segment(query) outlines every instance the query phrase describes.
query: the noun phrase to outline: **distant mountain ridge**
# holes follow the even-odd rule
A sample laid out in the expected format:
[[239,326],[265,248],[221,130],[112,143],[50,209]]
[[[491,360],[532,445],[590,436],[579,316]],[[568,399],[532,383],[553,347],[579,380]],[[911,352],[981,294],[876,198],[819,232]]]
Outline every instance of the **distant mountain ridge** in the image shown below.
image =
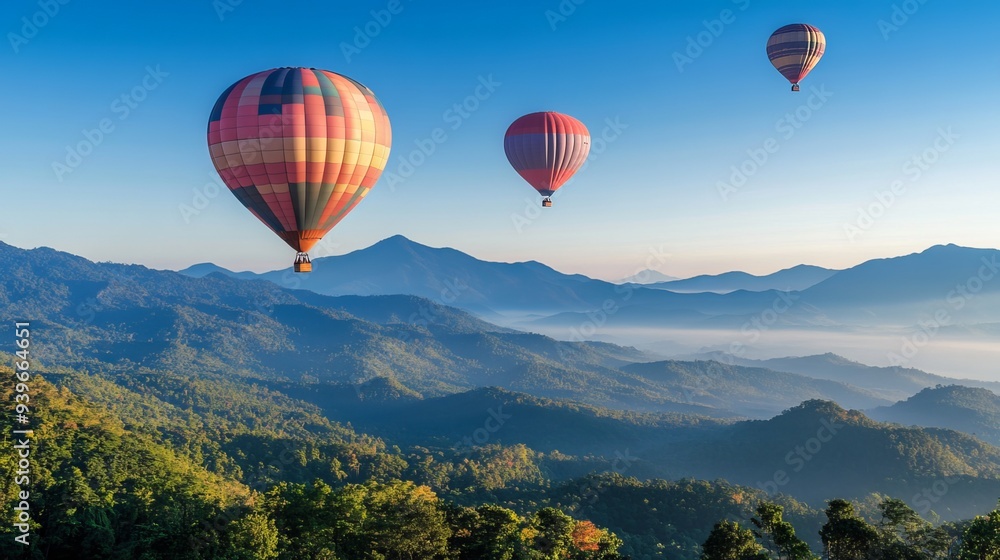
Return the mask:
[[739,328],[748,320],[770,307],[781,292],[789,291],[795,302],[788,311],[778,315],[775,327],[835,328],[839,326],[916,324],[919,318],[943,309],[953,323],[1000,323],[1000,282],[989,281],[1000,272],[1000,250],[941,245],[911,255],[873,260],[839,271],[804,264],[761,277],[737,272],[646,285],[610,283],[580,275],[564,274],[538,262],[502,263],[483,261],[454,249],[428,247],[398,235],[345,255],[315,259],[313,274],[291,276],[286,269],[260,274],[231,272],[205,263],[180,272],[195,277],[217,272],[241,279],[262,278],[284,287],[305,289],[327,295],[415,295],[468,310],[490,321],[518,327],[537,328],[551,334],[570,329],[588,321],[588,313],[610,305],[616,312],[603,324],[608,327],[654,326],[702,329]]
[[736,366],[713,361],[707,362],[662,361],[649,363],[637,363],[623,366],[622,370],[640,375],[649,380],[680,389],[685,398],[693,403],[737,411],[752,417],[768,417],[806,401],[816,399],[834,400],[844,406],[859,409],[869,409],[889,402],[875,394],[840,382],[820,379],[793,373],[786,373],[764,368]]
[[[339,256],[318,258],[313,261],[313,272],[308,275],[296,275],[294,286],[290,285],[284,269],[254,276],[287,287],[302,288],[326,295],[415,295],[448,305],[452,305],[486,315],[505,310],[551,312],[569,308],[586,308],[614,294],[616,285],[578,275],[563,274],[538,262],[502,263],[482,261],[454,249],[429,247],[396,235],[363,249]],[[190,275],[202,274],[208,267],[198,264],[198,268],[181,270],[181,274]],[[213,271],[244,279],[248,278],[245,273],[234,273],[216,267]]]
[[717,293],[727,293],[740,290],[753,291],[781,290],[786,291],[801,291],[811,287],[833,276],[840,271],[809,265],[800,265],[766,275],[758,276],[739,271],[728,272],[716,275],[702,275],[685,279],[645,284],[649,287],[684,293],[712,292]]
[[817,379],[824,379],[838,382],[864,389],[884,399],[895,401],[903,400],[925,389],[939,385],[959,384],[964,386],[983,388],[1000,393],[1000,382],[993,382],[968,379],[956,379],[928,373],[914,368],[869,366],[832,353],[800,357],[790,357],[761,360],[747,359],[720,352],[713,352],[682,356],[678,359],[712,360],[752,367],[761,367],[777,371],[793,373]]
[[615,282],[621,284],[634,283],[644,285],[681,280],[680,278],[672,276],[650,269],[646,269]]

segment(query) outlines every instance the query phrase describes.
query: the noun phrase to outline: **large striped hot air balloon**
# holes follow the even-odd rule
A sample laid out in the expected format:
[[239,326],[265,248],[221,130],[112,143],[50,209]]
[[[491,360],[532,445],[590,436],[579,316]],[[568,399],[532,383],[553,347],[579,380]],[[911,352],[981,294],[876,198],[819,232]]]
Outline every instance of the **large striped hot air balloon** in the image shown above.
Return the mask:
[[770,37],[767,44],[767,53],[771,62],[780,73],[792,83],[792,91],[800,91],[799,83],[816,65],[825,52],[826,42],[824,34],[816,27],[806,24],[791,24],[783,27],[774,32]]
[[370,89],[343,75],[311,68],[285,67],[260,72],[241,79],[226,90],[215,104],[208,124],[208,145],[214,165],[229,189],[244,206],[297,252],[295,272],[310,272],[311,266],[307,252],[360,202],[375,184],[387,162],[391,143],[390,123],[385,111]]
[[504,148],[508,159],[515,170],[543,196],[542,207],[552,206],[551,197],[585,162],[590,150],[590,135],[585,125],[573,117],[555,112],[537,112],[520,117],[509,126],[504,139]]

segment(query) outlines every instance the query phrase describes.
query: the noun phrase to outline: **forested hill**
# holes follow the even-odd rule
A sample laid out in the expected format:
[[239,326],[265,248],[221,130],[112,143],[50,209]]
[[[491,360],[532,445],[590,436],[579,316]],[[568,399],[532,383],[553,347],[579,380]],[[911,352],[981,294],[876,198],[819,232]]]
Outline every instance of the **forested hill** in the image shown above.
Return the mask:
[[949,428],[971,434],[994,445],[1000,445],[1000,396],[986,389],[949,385],[925,389],[908,399],[888,407],[882,407],[872,411],[872,416],[881,420],[910,425]]

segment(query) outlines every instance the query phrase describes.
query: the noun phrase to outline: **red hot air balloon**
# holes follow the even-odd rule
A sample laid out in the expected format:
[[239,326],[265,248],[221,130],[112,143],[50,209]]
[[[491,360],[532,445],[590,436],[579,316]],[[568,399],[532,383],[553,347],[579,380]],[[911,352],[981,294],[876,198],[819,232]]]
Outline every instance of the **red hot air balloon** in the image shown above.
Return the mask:
[[371,90],[350,78],[324,70],[285,67],[269,70],[245,77],[228,88],[217,101],[210,117],[208,129],[208,145],[214,165],[228,188],[246,208],[297,252],[295,272],[310,272],[311,266],[307,252],[360,202],[375,184],[387,162],[391,144],[391,127],[386,113]]
[[792,85],[792,91],[800,91],[799,83],[816,65],[826,50],[826,40],[824,34],[817,28],[807,24],[791,24],[783,27],[774,32],[770,37],[767,44],[767,53],[771,62],[775,67]]
[[585,125],[575,118],[555,112],[539,112],[522,116],[511,124],[505,135],[504,147],[508,160],[517,172],[544,197],[542,207],[552,206],[551,197],[585,162],[590,150],[590,135]]

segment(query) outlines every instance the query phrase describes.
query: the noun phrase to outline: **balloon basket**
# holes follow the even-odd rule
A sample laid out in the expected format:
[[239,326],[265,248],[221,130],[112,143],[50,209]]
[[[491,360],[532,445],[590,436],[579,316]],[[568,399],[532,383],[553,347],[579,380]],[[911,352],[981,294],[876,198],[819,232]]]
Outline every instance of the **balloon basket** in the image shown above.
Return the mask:
[[552,207],[552,200],[549,198],[545,198],[542,202],[542,207],[547,208]]
[[311,262],[307,253],[298,253],[294,262],[294,271],[297,273],[308,273],[312,271],[312,267]]
[[791,91],[795,92],[799,92],[800,91],[800,87],[799,84],[793,84],[791,90]]

